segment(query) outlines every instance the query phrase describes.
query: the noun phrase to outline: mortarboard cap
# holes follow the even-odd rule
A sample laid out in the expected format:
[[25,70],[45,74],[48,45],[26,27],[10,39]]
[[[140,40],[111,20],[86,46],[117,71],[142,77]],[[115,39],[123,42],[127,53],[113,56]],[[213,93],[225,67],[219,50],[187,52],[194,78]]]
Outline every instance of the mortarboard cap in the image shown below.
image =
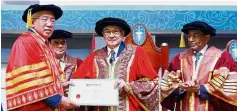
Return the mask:
[[208,24],[204,22],[200,21],[196,21],[189,23],[185,24],[181,30],[183,32],[186,34],[188,33],[188,30],[200,30],[207,34],[211,34],[209,35],[214,36],[216,35],[216,29],[211,26]]
[[37,12],[42,11],[51,11],[53,13],[56,20],[62,16],[63,12],[60,7],[57,6],[52,4],[47,5],[43,5],[35,4],[34,5],[30,5],[24,12],[22,18],[23,21],[27,23],[27,27],[30,27],[32,24],[32,20],[31,15]]
[[72,38],[72,33],[68,31],[64,30],[59,30],[61,29],[57,30],[54,30],[54,31],[50,38],[47,39],[49,40],[61,38],[68,39],[68,38]]
[[96,33],[100,36],[104,36],[102,34],[103,29],[107,26],[109,26],[114,25],[120,27],[124,30],[125,34],[124,36],[126,36],[130,33],[131,29],[130,27],[127,23],[127,22],[121,19],[117,18],[107,17],[109,18],[104,18],[96,22],[96,26],[95,29]]

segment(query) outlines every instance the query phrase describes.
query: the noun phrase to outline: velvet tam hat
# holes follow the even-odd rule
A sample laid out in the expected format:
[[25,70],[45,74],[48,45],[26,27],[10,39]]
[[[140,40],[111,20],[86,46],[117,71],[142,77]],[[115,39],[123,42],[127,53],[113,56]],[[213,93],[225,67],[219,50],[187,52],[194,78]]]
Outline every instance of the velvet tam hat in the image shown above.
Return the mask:
[[42,11],[51,11],[53,13],[56,20],[60,18],[62,16],[63,12],[61,8],[57,6],[52,4],[47,5],[43,5],[35,4],[34,5],[30,5],[24,12],[22,18],[23,21],[26,22],[27,22],[27,16],[30,9],[32,15],[37,12]]
[[109,18],[104,18],[96,22],[95,31],[99,36],[103,36],[102,31],[103,33],[103,29],[107,26],[112,26],[112,25],[120,27],[124,30],[125,34],[124,36],[126,36],[130,33],[131,29],[129,25],[128,26],[127,22],[122,19],[118,18],[107,17]]
[[187,34],[189,30],[200,30],[204,32],[206,34],[210,34],[211,36],[215,36],[216,34],[216,29],[211,26],[208,24],[202,21],[196,21],[189,23],[185,24],[181,30],[183,32],[186,34]]
[[50,38],[47,39],[49,40],[61,38],[65,39],[72,38],[72,33],[68,31],[59,29],[58,30],[54,30],[54,31]]

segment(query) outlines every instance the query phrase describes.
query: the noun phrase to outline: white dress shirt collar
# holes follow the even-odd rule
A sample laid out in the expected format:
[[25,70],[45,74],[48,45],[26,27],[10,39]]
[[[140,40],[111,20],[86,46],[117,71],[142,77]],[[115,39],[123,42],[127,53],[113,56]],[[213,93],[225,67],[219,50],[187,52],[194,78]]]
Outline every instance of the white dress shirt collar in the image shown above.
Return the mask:
[[108,54],[109,57],[111,53],[111,50],[114,50],[115,54],[115,56],[116,58],[118,53],[119,47],[121,45],[118,46],[113,49],[112,49],[107,46]]
[[[206,51],[208,47],[207,43],[199,52],[200,53],[203,55]],[[196,52],[197,51],[194,51],[194,55]]]

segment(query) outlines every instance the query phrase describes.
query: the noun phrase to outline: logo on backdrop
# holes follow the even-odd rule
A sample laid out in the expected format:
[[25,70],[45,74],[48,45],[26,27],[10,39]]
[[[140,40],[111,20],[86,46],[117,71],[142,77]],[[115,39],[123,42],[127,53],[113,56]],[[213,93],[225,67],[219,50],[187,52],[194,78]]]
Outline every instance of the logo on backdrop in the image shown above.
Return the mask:
[[133,39],[135,43],[135,44],[139,45],[143,45],[145,41],[146,37],[146,32],[144,26],[140,24],[139,24],[135,25],[135,26],[133,30]]
[[230,46],[229,50],[232,57],[235,62],[237,62],[237,41],[235,41],[231,43]]

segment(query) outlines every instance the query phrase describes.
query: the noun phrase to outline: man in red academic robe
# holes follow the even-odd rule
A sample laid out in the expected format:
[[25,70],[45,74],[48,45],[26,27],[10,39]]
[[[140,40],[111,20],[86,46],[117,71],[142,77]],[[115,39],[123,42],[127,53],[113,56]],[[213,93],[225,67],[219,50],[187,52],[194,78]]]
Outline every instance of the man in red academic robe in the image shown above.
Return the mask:
[[[80,65],[83,61],[79,58],[75,58],[71,56],[66,53],[67,49],[67,39],[72,38],[72,33],[68,31],[60,29],[56,30],[54,30],[54,31],[50,38],[48,39],[50,44],[51,44],[53,48],[53,52],[54,52],[58,61],[59,61],[61,70],[64,72],[61,76],[60,79],[61,77],[64,93],[65,96],[68,96],[68,85],[73,85],[73,83],[69,81],[72,75]],[[78,107],[77,109],[79,109]]]
[[54,55],[51,51],[52,47],[50,47],[47,40],[52,34],[54,29],[55,21],[56,20],[61,17],[62,13],[63,13],[60,7],[53,5],[40,5],[36,4],[28,7],[24,12],[22,17],[23,21],[27,23],[29,30],[18,37],[13,46],[10,55],[6,71],[6,88],[7,108],[8,110],[23,111],[43,111],[64,110],[64,108],[69,109],[75,106],[67,97],[63,96],[63,90],[60,78],[62,71],[59,70],[59,64]]
[[172,110],[181,111],[220,111],[227,110],[225,111],[233,110],[237,110],[237,97],[236,90],[237,86],[235,85],[237,82],[237,64],[233,60],[230,55],[227,51],[222,51],[212,46],[206,45],[211,37],[216,35],[216,31],[213,27],[206,23],[201,21],[195,21],[184,25],[182,30],[187,36],[188,41],[190,48],[183,52],[175,56],[171,61],[167,71],[165,71],[163,79],[161,85],[161,101],[162,106]]
[[67,47],[67,39],[72,38],[72,33],[68,31],[59,29],[60,30],[54,30],[54,31],[51,37],[48,39],[53,48],[53,50],[60,64],[60,67],[61,69],[64,73],[61,78],[62,81],[65,82],[69,81],[71,77],[71,76],[76,70],[82,62],[82,60],[78,58],[75,58],[67,54],[66,55]]
[[117,111],[119,110],[124,111],[144,111],[146,110],[151,111],[155,111],[158,104],[158,93],[157,74],[152,67],[151,63],[144,49],[138,46],[130,45],[124,43],[123,38],[129,34],[131,29],[129,25],[122,19],[114,18],[108,17],[110,18],[105,18],[97,21],[96,25],[95,30],[98,35],[103,37],[107,45],[103,48],[95,51],[90,54],[89,55],[77,70],[77,72],[71,77],[76,78],[87,78],[110,79],[119,79],[115,83],[115,88],[119,87],[119,106],[115,107],[110,106],[106,107],[97,107],[97,110],[104,111],[112,111],[110,110]]

